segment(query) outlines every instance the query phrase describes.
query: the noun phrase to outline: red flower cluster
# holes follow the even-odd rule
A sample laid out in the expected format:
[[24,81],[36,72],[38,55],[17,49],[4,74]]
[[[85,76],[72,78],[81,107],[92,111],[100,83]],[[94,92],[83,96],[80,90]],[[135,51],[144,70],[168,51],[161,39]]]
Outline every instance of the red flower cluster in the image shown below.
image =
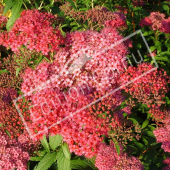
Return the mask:
[[111,27],[116,28],[123,27],[127,27],[126,20],[126,19],[125,15],[120,12],[114,12],[115,19],[106,21],[105,24],[106,27]]
[[21,17],[16,21],[12,29],[8,32],[3,32],[0,36],[0,44],[1,44],[6,47],[10,47],[14,52],[19,50],[19,46],[20,47],[24,45],[30,50],[35,50],[38,52],[42,51],[41,52],[46,55],[50,52],[58,51],[59,46],[64,43],[64,39],[61,34],[58,28],[57,27],[53,28],[53,23],[55,23],[57,19],[56,17],[50,14],[46,13],[39,12],[38,10],[26,10],[21,13]]
[[165,33],[168,33],[169,35],[170,31],[170,16],[169,18],[162,21],[162,26],[161,31]]
[[[163,70],[158,71],[157,69],[153,71],[147,73],[147,71],[149,71],[154,68],[153,66],[147,63],[143,63],[139,65],[137,66],[139,67],[134,67],[130,66],[121,76],[120,80],[122,85],[124,85],[129,82],[132,82],[126,86],[122,87],[125,91],[126,92],[130,94],[134,98],[138,99],[138,101],[148,105],[148,107],[155,107],[155,105],[159,106],[163,103],[162,99],[165,97],[165,93],[167,93],[169,89],[167,83],[169,83],[170,82],[169,78]],[[137,77],[141,76],[139,79],[135,80],[135,78],[139,78]],[[145,73],[147,75],[142,75]]]
[[[21,119],[18,112],[17,111],[15,107],[12,103],[12,100],[16,98],[17,96],[17,91],[15,89],[9,88],[0,88],[0,104],[1,102],[0,109],[0,124],[2,124],[0,128],[0,130],[4,132],[7,131],[10,133],[11,137],[12,138],[17,137],[21,134],[22,134],[24,127]],[[26,115],[26,113],[25,113],[25,117],[27,117],[27,120],[29,115]]]
[[[33,106],[30,110],[30,114],[32,122],[29,126],[33,135],[38,135],[34,138],[40,139],[43,134],[49,133],[56,134],[60,133],[68,144],[71,152],[74,152],[78,155],[83,155],[90,157],[97,153],[96,145],[103,140],[102,134],[106,136],[110,128],[121,125],[122,115],[123,111],[110,113],[111,109],[112,112],[124,101],[124,97],[119,90],[108,97],[101,102],[95,102],[89,109],[84,107],[101,97],[111,90],[119,86],[117,79],[119,78],[119,74],[124,71],[124,67],[127,63],[122,63],[121,60],[126,56],[127,52],[126,47],[122,44],[118,44],[115,49],[115,43],[122,39],[122,38],[114,28],[109,27],[104,29],[99,33],[94,31],[76,32],[67,35],[66,42],[66,47],[60,50],[55,56],[54,63],[50,64],[45,62],[41,63],[35,70],[28,69],[23,77],[24,81],[22,85],[22,92],[29,93],[32,89],[35,93],[30,93],[29,99],[31,100]],[[57,121],[59,124],[55,125]],[[65,122],[65,118],[68,118]],[[39,134],[42,130],[43,132]]]

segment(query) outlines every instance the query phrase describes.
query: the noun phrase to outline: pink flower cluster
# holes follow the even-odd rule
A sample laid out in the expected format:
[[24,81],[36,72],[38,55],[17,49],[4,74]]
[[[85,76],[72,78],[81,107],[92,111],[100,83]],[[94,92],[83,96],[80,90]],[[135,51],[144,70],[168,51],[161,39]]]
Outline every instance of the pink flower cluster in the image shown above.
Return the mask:
[[162,144],[161,148],[164,149],[165,152],[170,152],[170,125],[167,125],[163,127],[160,127],[152,132],[154,133],[154,134],[157,140],[157,142],[162,142]]
[[162,123],[161,126],[162,127],[159,127],[153,131],[154,134],[156,138],[157,142],[163,143],[162,144],[161,148],[164,149],[165,152],[169,152],[170,154],[170,116],[169,112],[170,114],[170,109],[165,109],[161,111],[158,107],[157,109],[158,111],[156,112],[160,113],[160,118],[161,116],[160,122]]
[[169,166],[164,167],[163,170],[170,170],[170,157],[168,157],[162,162],[164,163],[168,165]]
[[21,17],[16,21],[12,29],[8,32],[3,32],[0,36],[0,44],[1,44],[6,47],[10,47],[14,52],[18,51],[20,47],[24,45],[30,50],[35,50],[38,52],[42,51],[41,52],[46,55],[50,52],[57,51],[58,51],[59,45],[63,44],[64,43],[64,39],[61,34],[58,28],[56,26],[54,29],[52,24],[56,22],[57,18],[51,14],[39,12],[38,10],[26,10],[21,13]]
[[120,155],[118,155],[116,150],[114,146],[112,145],[106,146],[108,145],[101,143],[103,144],[100,144],[96,159],[95,166],[100,170],[143,170],[144,168],[139,159],[136,158],[132,156],[133,157],[128,157],[127,154],[122,152],[122,148]]
[[[121,74],[121,78],[120,80],[122,85],[132,81],[134,82],[131,83],[126,86],[122,87],[125,91],[126,92],[130,94],[134,98],[138,99],[138,101],[148,105],[148,107],[155,107],[156,105],[159,106],[163,103],[162,99],[165,97],[165,93],[167,93],[169,89],[167,83],[169,83],[169,78],[163,70],[158,70],[158,69],[151,71],[150,70],[154,68],[153,66],[147,63],[142,63],[135,67],[130,66],[125,72],[126,73]],[[133,81],[136,78],[140,78],[134,81]],[[142,75],[145,73],[147,75]]]
[[149,26],[151,26],[151,29],[156,30],[160,30],[162,27],[162,22],[165,18],[165,14],[163,14],[159,12],[151,12],[149,16],[144,18],[144,19],[141,20],[140,24],[143,28],[144,25]]
[[[76,32],[68,34],[66,38],[66,47],[61,49],[55,56],[55,60],[52,64],[44,62],[39,65],[35,70],[30,69],[26,70],[23,77],[24,81],[22,85],[22,90],[24,93],[28,93],[32,90],[36,92],[34,94],[30,93],[29,100],[31,100],[33,106],[30,110],[30,114],[32,122],[29,126],[33,135],[36,135],[36,139],[41,138],[43,134],[49,133],[56,134],[61,134],[69,145],[70,151],[74,152],[78,155],[84,155],[87,157],[91,157],[97,153],[96,145],[102,141],[102,135],[107,136],[108,131],[113,127],[121,125],[122,115],[123,111],[115,112],[113,118],[109,112],[112,111],[124,101],[124,96],[118,91],[99,102],[99,101],[88,108],[83,108],[104,95],[111,90],[119,86],[117,79],[119,78],[119,74],[124,71],[124,67],[127,63],[122,63],[123,58],[127,55],[127,50],[125,44],[118,44],[115,49],[115,43],[123,39],[114,28],[109,27],[104,29],[99,33],[94,31]],[[37,132],[44,131],[40,134]],[[59,122],[58,125],[54,123]],[[49,130],[48,127],[52,127]]]
[[[93,87],[97,90],[105,90],[110,88],[112,89],[118,86],[116,78],[117,80],[122,72],[123,72],[127,63],[123,58],[126,58],[127,50],[126,46],[122,43],[116,45],[123,37],[119,35],[115,28],[107,27],[109,28],[105,28],[99,33],[95,31],[76,32],[67,34],[66,43],[66,47],[61,49],[55,56],[54,64],[44,63],[40,64],[35,71],[30,69],[26,70],[25,74],[23,78],[24,82],[22,85],[22,92],[26,93],[43,83],[46,83],[46,88],[47,87],[57,87],[63,89],[68,87],[79,86],[83,84],[88,84],[89,88]],[[47,83],[46,82],[50,81],[50,83]]]
[[27,170],[27,163],[29,159],[29,155],[28,152],[24,151],[21,144],[15,140],[11,140],[9,136],[8,135],[1,132],[0,133],[0,169],[3,170],[11,170],[15,169],[20,170]]
[[144,18],[144,19],[141,20],[140,24],[142,27],[145,26],[150,26],[153,31],[158,30],[165,33],[170,33],[170,17],[166,19],[165,18],[165,14],[157,12],[151,12],[149,16]]

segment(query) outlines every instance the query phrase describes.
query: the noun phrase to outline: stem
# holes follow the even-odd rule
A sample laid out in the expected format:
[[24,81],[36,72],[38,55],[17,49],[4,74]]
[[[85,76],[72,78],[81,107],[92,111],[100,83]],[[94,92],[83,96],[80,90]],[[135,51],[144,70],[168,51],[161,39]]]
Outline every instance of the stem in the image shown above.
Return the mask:
[[92,1],[92,10],[94,7],[93,0]]
[[43,2],[43,0],[38,8],[38,10],[40,10],[42,6]]
[[28,9],[24,1],[23,3],[26,9]]

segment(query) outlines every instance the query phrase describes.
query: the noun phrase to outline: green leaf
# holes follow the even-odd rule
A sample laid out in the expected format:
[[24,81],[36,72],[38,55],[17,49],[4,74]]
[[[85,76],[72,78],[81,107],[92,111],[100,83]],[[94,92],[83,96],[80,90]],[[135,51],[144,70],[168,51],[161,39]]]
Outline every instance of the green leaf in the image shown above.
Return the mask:
[[152,34],[154,32],[150,31],[145,31],[143,34],[143,36],[147,36]]
[[150,49],[151,53],[152,52],[157,48],[155,46],[151,46]]
[[148,145],[148,140],[146,138],[142,137],[142,139],[146,146]]
[[87,169],[88,166],[83,160],[79,159],[77,160],[71,160],[71,169],[75,169],[80,170],[80,169],[83,170]]
[[65,143],[64,143],[61,148],[62,148],[64,154],[67,159],[70,159],[71,157],[71,155],[67,144]]
[[57,162],[54,162],[50,168],[50,170],[58,170]]
[[6,0],[5,2],[5,6],[3,11],[3,15],[4,15],[9,11],[7,10],[11,10],[10,9],[13,5],[13,1],[11,0]]
[[149,123],[149,120],[147,119],[143,122],[142,127],[143,130]]
[[5,70],[0,70],[0,74],[9,72],[6,70],[8,69],[3,69]]
[[6,29],[9,31],[11,27],[12,27],[15,22],[18,17],[19,19],[22,4],[23,2],[23,0],[17,0],[13,6],[11,10],[11,14],[12,12],[11,16],[8,21],[6,25]]
[[30,160],[33,161],[41,161],[43,157],[30,157]]
[[16,69],[16,77],[18,77],[19,73],[19,71],[23,68],[21,67],[20,67]]
[[50,5],[53,5],[54,4],[54,0],[50,0]]
[[84,162],[93,169],[96,170],[98,170],[98,168],[96,168],[95,163],[95,157],[91,157],[93,158],[85,158]]
[[35,170],[48,170],[48,168],[50,168],[52,164],[56,161],[57,155],[57,153],[55,152],[53,153],[47,153],[39,163]]
[[154,57],[155,59],[155,60],[168,61],[170,62],[170,51],[164,51],[166,52],[162,52],[158,55]]
[[43,156],[46,154],[46,150],[44,150],[40,151],[42,150],[38,151],[38,155],[42,157]]
[[51,136],[50,134],[49,139],[49,144],[52,150],[54,150],[61,144],[63,137],[62,136],[57,134],[58,135]]
[[61,170],[71,170],[70,159],[66,158],[62,148],[60,148],[59,152],[57,154],[57,159],[58,169]]
[[147,113],[147,119],[148,119],[153,115],[151,113]]
[[118,141],[114,138],[112,138],[113,141],[115,145],[116,150],[119,156],[120,152],[120,147]]
[[155,127],[151,125],[148,125],[148,126],[151,131],[155,130]]
[[10,138],[11,136],[8,130],[5,130],[6,133]]
[[152,137],[155,137],[152,131],[142,131],[142,134]]
[[45,135],[43,135],[43,140],[42,138],[41,143],[47,152],[50,152],[49,144],[48,143]]
[[165,4],[162,6],[163,9],[167,11],[168,15],[169,13],[169,6]]
[[132,138],[132,140],[136,145],[136,146],[142,150],[142,151],[146,149],[145,145],[144,145],[136,140],[135,138]]
[[137,120],[133,118],[127,118],[130,120],[135,124],[139,124]]

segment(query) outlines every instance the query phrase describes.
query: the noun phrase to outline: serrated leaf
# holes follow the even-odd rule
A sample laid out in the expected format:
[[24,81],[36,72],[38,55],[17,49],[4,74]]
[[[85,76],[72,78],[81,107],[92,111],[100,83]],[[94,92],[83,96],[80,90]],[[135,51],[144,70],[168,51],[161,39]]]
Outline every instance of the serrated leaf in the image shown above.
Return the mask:
[[39,141],[41,141],[41,143],[47,152],[50,152],[49,144],[48,143],[45,135],[43,135],[43,139]]
[[70,159],[68,159],[66,158],[62,148],[60,148],[59,152],[57,154],[57,159],[58,169],[61,170],[71,170]]
[[65,143],[64,143],[61,148],[62,148],[64,154],[67,159],[70,159],[71,158],[71,154],[69,150],[68,145]]
[[16,1],[11,10],[11,14],[12,12],[11,16],[8,21],[6,25],[6,28],[9,32],[9,30],[13,25],[15,22],[18,17],[19,19],[22,3],[23,5],[23,0],[20,0]]
[[142,127],[143,130],[149,123],[149,120],[147,119],[143,122]]
[[57,155],[57,153],[55,152],[53,153],[47,153],[39,163],[35,170],[48,170],[48,168],[50,168],[52,164],[56,161]]
[[61,143],[63,139],[63,137],[62,136],[57,134],[58,135],[51,136],[50,134],[49,139],[49,144],[52,150],[55,150]]

